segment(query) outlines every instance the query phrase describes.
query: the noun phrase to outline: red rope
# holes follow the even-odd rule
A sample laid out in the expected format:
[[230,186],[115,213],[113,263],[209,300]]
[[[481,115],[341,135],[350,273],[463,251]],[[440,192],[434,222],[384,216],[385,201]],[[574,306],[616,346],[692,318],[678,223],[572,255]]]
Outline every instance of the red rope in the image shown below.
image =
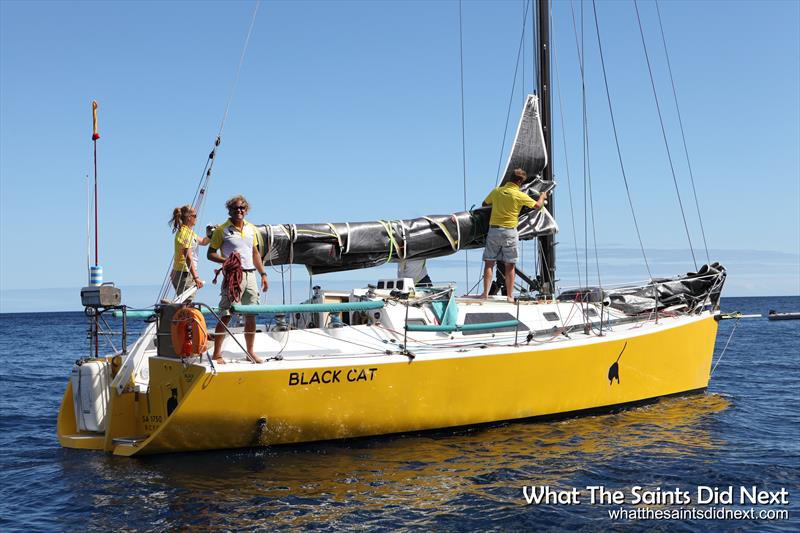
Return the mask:
[[240,299],[242,291],[241,285],[243,277],[243,273],[240,256],[238,252],[234,252],[226,259],[222,267],[214,270],[215,274],[212,284],[216,284],[219,273],[223,272],[223,287],[231,303],[238,302]]

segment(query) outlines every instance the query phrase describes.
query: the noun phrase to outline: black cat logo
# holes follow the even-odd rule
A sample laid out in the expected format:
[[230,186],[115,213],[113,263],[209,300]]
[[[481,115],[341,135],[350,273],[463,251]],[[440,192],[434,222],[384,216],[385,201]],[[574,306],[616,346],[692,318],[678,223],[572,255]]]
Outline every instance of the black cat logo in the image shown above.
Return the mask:
[[175,388],[171,388],[171,396],[167,402],[167,416],[170,416],[175,409],[178,405],[178,397],[177,399],[178,390]]
[[613,380],[616,378],[618,384],[620,383],[619,370],[619,361],[622,355],[626,348],[627,344],[626,341],[622,350],[616,360],[611,366],[608,371],[609,386],[613,384]]

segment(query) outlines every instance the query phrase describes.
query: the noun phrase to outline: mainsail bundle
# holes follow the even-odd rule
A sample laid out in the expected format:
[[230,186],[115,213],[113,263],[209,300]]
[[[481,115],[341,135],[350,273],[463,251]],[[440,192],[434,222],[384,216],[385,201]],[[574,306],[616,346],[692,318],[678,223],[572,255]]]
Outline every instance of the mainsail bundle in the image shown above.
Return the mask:
[[[313,274],[372,267],[394,261],[432,258],[448,255],[460,250],[484,247],[489,225],[491,207],[482,207],[472,210],[446,215],[434,215],[404,220],[383,220],[364,222],[262,225],[258,227],[263,245],[261,249],[265,263],[274,265],[289,264],[303,264]],[[523,168],[531,178],[521,189],[534,197],[553,186],[552,182],[545,182],[539,177],[547,164],[547,158],[537,96],[528,95],[505,170],[503,184],[507,181],[516,168]],[[525,211],[520,216],[518,228],[520,240],[528,240],[543,235],[554,234],[558,228],[552,216],[545,208]]]

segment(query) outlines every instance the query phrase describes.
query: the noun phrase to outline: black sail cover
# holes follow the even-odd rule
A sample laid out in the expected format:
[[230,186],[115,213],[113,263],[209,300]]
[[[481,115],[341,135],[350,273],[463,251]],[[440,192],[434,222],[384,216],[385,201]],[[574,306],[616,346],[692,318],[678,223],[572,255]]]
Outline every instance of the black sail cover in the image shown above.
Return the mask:
[[[258,226],[262,243],[261,250],[265,264],[279,265],[292,263],[305,265],[310,273],[315,274],[366,268],[397,261],[441,257],[463,250],[484,247],[489,224],[491,207],[482,207],[470,211],[444,215],[434,215],[404,220],[384,220],[365,222],[264,225]],[[547,162],[537,95],[528,95],[517,130],[513,147],[506,166],[503,183],[507,182],[515,168],[524,168],[530,177],[521,189],[536,199],[542,191],[551,189],[554,184],[543,182],[539,177]],[[527,240],[543,235],[556,233],[558,229],[554,219],[546,209],[523,210],[519,218],[518,230],[520,239]]]

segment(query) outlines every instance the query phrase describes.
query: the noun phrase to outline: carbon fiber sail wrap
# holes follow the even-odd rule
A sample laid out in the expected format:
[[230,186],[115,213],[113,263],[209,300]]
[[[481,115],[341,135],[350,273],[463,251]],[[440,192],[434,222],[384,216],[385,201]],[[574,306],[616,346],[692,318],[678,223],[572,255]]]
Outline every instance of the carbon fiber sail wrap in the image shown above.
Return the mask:
[[[491,207],[482,207],[468,212],[460,212],[449,215],[434,215],[405,220],[388,220],[368,222],[266,225],[258,226],[262,244],[262,255],[266,265],[303,264],[313,274],[366,268],[406,259],[424,259],[445,256],[464,249],[480,248],[484,246],[491,212]],[[523,168],[532,179],[521,187],[534,198],[554,185],[538,179],[547,162],[537,96],[529,95],[526,101],[506,168],[503,183],[515,168]],[[545,208],[521,212],[518,228],[520,239],[527,240],[543,235],[557,233],[556,222]]]
[[526,99],[522,114],[519,121],[512,149],[507,162],[501,185],[510,180],[515,169],[522,168],[532,178],[539,176],[548,163],[539,108],[539,98],[535,95],[529,94]]
[[[258,226],[263,245],[262,256],[265,264],[279,265],[292,263],[305,265],[313,274],[373,267],[392,261],[441,257],[454,253],[459,250],[484,247],[490,214],[490,207],[484,207],[468,212],[461,212],[450,215],[436,215],[405,220],[348,223],[281,225]],[[526,229],[525,239],[556,232],[556,223],[545,209],[533,211],[525,215]]]

